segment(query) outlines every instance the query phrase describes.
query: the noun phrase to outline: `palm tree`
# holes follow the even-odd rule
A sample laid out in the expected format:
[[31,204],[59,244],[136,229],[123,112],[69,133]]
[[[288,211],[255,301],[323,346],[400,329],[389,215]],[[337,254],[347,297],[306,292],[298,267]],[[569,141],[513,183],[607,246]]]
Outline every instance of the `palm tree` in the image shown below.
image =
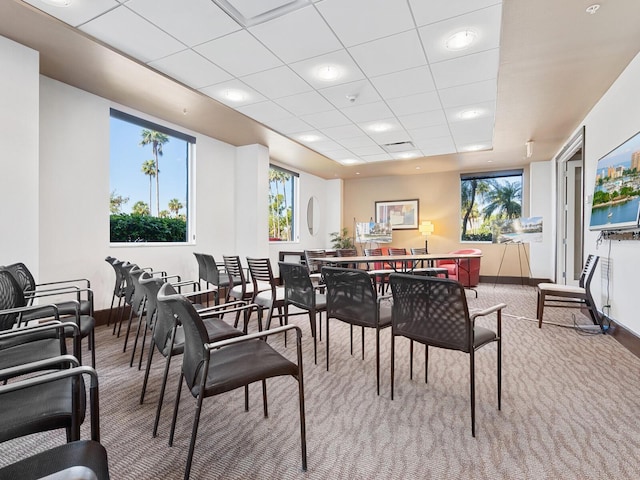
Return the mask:
[[155,162],[156,182],[156,212],[160,211],[159,204],[160,206],[159,195],[159,157],[162,156],[162,146],[169,141],[169,137],[162,133],[155,131],[143,129],[141,133],[142,139],[139,146],[145,146],[151,144]]
[[462,182],[461,187],[461,200],[462,208],[465,212],[463,216],[461,238],[466,240],[467,233],[467,229],[473,219],[474,213],[477,209],[476,201],[479,196],[483,196],[489,191],[489,186],[486,180],[478,179],[470,179]]
[[133,205],[132,209],[132,213],[135,215],[149,215],[150,213],[150,209],[148,205],[144,202],[142,201],[138,201]]
[[116,193],[116,190],[113,190],[110,194],[110,214],[120,214],[121,212],[122,205],[127,203],[129,201],[129,197],[124,197]]
[[168,207],[169,211],[173,213],[175,217],[177,217],[179,212],[184,206],[184,205],[176,198],[169,200]]
[[142,171],[144,174],[149,176],[149,207],[152,203],[152,178],[156,176],[156,168],[155,161],[152,159],[143,162],[142,167]]
[[287,240],[291,240],[290,235],[289,221],[288,206],[286,191],[286,186],[287,182],[291,179],[291,175],[285,172],[280,172],[279,179],[282,184],[284,201],[284,207],[285,227],[287,234]]
[[517,181],[511,182],[507,181],[501,182],[494,180],[490,182],[491,188],[485,196],[487,203],[483,210],[483,215],[485,219],[490,218],[494,213],[499,217],[510,219],[520,218],[521,214],[521,201],[522,189],[521,182]]

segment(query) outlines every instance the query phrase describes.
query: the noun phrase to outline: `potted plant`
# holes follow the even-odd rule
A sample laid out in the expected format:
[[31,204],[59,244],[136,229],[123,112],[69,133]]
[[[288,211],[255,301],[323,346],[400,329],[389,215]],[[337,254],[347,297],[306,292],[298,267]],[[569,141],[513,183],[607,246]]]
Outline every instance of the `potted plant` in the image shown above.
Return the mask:
[[343,227],[340,231],[330,233],[330,237],[333,249],[340,249],[355,248],[354,242],[352,237],[350,236],[347,228]]

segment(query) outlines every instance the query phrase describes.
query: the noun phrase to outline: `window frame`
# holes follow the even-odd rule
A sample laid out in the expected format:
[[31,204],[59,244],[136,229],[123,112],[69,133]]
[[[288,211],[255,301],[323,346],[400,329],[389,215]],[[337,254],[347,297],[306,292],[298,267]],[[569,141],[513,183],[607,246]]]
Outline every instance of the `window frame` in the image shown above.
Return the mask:
[[460,216],[458,220],[459,236],[458,235],[460,243],[493,243],[493,235],[491,235],[491,239],[487,240],[469,239],[463,239],[463,220],[465,215],[463,209],[462,200],[463,182],[471,180],[482,180],[497,179],[511,177],[520,177],[520,217],[524,216],[524,169],[520,168],[515,169],[499,170],[494,171],[470,173],[460,173],[459,194],[460,205],[459,210]]
[[[113,118],[126,122],[144,129],[155,131],[186,142],[187,146],[185,199],[186,203],[185,207],[186,224],[185,241],[160,242],[156,241],[150,242],[113,242],[109,232],[109,247],[134,247],[138,248],[145,247],[172,246],[190,246],[196,244],[195,228],[196,224],[195,188],[196,170],[196,137],[184,132],[155,122],[143,117],[141,113],[131,114],[110,106],[109,119]],[[111,194],[113,186],[110,182],[109,190]],[[110,151],[111,149],[111,135],[110,137]],[[109,169],[111,177],[111,163]]]
[[[291,196],[292,203],[289,207],[291,210],[291,239],[287,240],[274,240],[270,235],[270,227],[269,225],[267,235],[270,244],[284,244],[299,243],[299,215],[299,190],[300,174],[296,172],[272,163],[269,163],[269,190],[268,207],[270,210],[271,202],[271,170],[275,170],[290,175],[293,182]],[[271,213],[269,210],[268,215],[268,219],[270,220]]]

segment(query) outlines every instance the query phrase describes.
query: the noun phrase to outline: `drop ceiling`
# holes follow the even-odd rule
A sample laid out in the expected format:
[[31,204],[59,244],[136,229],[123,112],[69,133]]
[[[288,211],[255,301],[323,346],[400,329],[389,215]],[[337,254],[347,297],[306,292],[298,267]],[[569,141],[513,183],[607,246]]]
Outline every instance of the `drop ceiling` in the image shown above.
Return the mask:
[[[41,0],[11,1],[0,8],[34,26],[32,32],[20,31],[0,13],[0,33],[41,51],[43,73],[106,97],[150,113],[236,145],[257,142],[267,144],[276,160],[328,178],[498,168],[547,159],[557,151],[595,102],[640,49],[640,2],[632,0],[605,1],[594,16],[585,12],[588,2],[505,0],[233,0],[189,0],[73,0],[68,7],[55,7]],[[101,71],[113,80],[88,78],[45,37],[49,31],[89,57],[104,56],[103,61],[88,61],[85,67],[98,69],[109,62],[111,71]],[[153,79],[154,90],[143,94],[116,72],[115,55],[130,68],[129,82]],[[475,43],[462,50],[447,49],[444,44],[455,32],[470,31],[477,37]],[[242,132],[226,133],[223,126],[212,132],[209,123],[219,125],[221,116]],[[533,141],[533,156],[526,157],[525,142]],[[35,20],[48,28],[36,32]]]

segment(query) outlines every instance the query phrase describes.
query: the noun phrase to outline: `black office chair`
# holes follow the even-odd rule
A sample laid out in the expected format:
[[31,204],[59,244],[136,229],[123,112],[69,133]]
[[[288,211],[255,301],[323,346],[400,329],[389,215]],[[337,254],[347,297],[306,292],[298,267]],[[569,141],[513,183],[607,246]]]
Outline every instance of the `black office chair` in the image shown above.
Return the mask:
[[[203,398],[218,395],[262,380],[264,416],[268,416],[266,391],[266,379],[274,377],[292,375],[298,382],[302,459],[302,469],[306,472],[307,465],[301,337],[301,330],[293,325],[280,327],[272,330],[210,343],[205,325],[189,301],[181,295],[172,293],[172,287],[167,284],[162,286],[158,296],[159,308],[166,306],[174,317],[182,324],[185,337],[183,361],[174,411],[169,444],[173,444],[174,433],[182,385],[184,379],[190,392],[196,399],[196,410],[184,478],[189,479]],[[291,362],[272,348],[264,339],[271,335],[280,334],[289,330],[296,330],[297,363]],[[247,402],[244,410],[248,409]]]
[[[432,346],[461,351],[470,355],[470,393],[472,436],[475,436],[475,350],[493,342],[497,342],[497,381],[498,411],[501,407],[501,312],[507,305],[502,303],[470,315],[466,300],[465,290],[462,284],[454,280],[425,276],[406,274],[390,274],[390,283],[393,297],[391,351],[391,400],[394,394],[395,336],[402,336],[425,345],[425,383],[427,382],[428,358],[428,347]],[[497,332],[475,325],[475,319],[495,312],[497,316]]]
[[[364,360],[364,327],[374,328],[376,332],[376,360],[377,392],[379,396],[380,388],[380,330],[391,325],[391,313],[390,306],[384,301],[389,299],[389,296],[378,296],[374,285],[367,271],[334,267],[323,267],[322,272],[326,287],[327,308],[326,319],[326,369],[329,370],[329,329],[330,319],[334,318],[349,324],[362,327],[362,356]],[[351,354],[353,354],[353,339],[351,335]]]
[[274,309],[278,310],[277,316],[280,320],[280,325],[284,324],[284,315],[283,311],[285,303],[284,292],[284,287],[278,284],[273,274],[269,258],[255,258],[247,257],[247,262],[253,286],[253,295],[251,302],[259,305],[258,314],[258,318],[259,328],[262,329],[262,320],[263,310],[267,310],[266,329],[270,328],[271,322],[273,315]]
[[289,312],[289,306],[291,305],[308,312],[314,345],[314,363],[317,363],[317,344],[316,337],[319,330],[316,326],[316,314],[320,314],[320,329],[322,311],[326,311],[326,295],[318,291],[314,286],[311,280],[310,275],[306,268],[302,265],[293,263],[279,262],[279,267],[280,275],[284,284],[285,301],[284,312],[285,324],[288,324]]
[[[62,402],[47,396],[48,402],[37,401],[35,407],[39,411],[28,411],[24,417],[25,410],[34,406],[30,399],[39,399],[38,395],[46,395],[54,392],[68,400],[75,398],[75,385],[84,385],[79,379],[86,375],[91,376],[90,392],[91,440],[75,440],[20,460],[12,464],[0,468],[0,478],[5,479],[35,480],[44,478],[61,480],[66,479],[83,479],[110,480],[106,450],[100,443],[98,384],[97,374],[92,367],[75,367],[13,382],[0,387],[0,402],[3,407],[0,412],[0,417],[8,418],[15,423],[22,423],[21,428],[31,433],[49,429],[53,420],[48,417],[60,414],[50,404]],[[78,402],[71,410],[71,424],[78,425],[84,420],[85,412],[84,402]],[[41,411],[46,404],[48,412]],[[69,361],[63,357],[59,361]]]
[[225,298],[226,296],[226,292],[229,288],[230,284],[230,280],[228,274],[219,268],[213,256],[209,254],[201,254],[205,266],[207,279],[207,283],[213,287],[214,291],[214,299],[217,306],[220,302],[220,290],[225,291]]

